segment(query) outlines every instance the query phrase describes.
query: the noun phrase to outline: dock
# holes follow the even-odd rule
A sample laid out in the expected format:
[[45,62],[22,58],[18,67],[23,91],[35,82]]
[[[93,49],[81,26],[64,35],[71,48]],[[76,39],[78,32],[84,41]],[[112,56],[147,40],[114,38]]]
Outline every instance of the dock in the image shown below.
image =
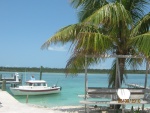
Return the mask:
[[11,84],[11,86],[16,86],[20,84],[22,84],[22,75],[19,75],[19,73],[16,73],[8,77],[7,75],[7,77],[2,75],[1,73],[0,76],[0,85],[2,85],[2,86],[7,84]]
[[0,103],[1,101],[0,109],[0,113],[63,113],[60,111],[56,111],[52,110],[49,108],[40,107],[31,105],[30,104],[22,103],[21,103],[18,101],[10,94],[6,91],[4,91],[0,90]]
[[[126,85],[130,88],[144,88],[144,86],[136,84],[131,84],[127,83],[124,85]],[[150,89],[148,86],[147,89]]]
[[[23,82],[20,81],[16,82],[18,81],[6,81],[6,84],[21,84]],[[0,81],[0,84],[4,83],[2,82],[4,81]]]

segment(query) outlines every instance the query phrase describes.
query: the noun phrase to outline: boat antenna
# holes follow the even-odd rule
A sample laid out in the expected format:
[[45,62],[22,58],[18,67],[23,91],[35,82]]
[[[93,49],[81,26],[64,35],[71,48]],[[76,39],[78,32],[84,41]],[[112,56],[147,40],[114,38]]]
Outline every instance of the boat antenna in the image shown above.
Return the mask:
[[56,83],[56,87],[57,86],[59,79],[58,79]]

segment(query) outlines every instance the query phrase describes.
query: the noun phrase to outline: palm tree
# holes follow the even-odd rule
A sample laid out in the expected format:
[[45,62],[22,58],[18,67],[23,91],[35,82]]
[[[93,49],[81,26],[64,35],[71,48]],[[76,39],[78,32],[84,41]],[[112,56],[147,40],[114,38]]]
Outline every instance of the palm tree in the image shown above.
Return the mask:
[[[150,9],[145,9],[150,6],[150,0],[71,0],[71,5],[78,10],[79,22],[75,24],[69,25],[59,30],[55,35],[50,38],[42,45],[42,49],[47,48],[52,44],[63,43],[61,44],[71,43],[70,48],[72,54],[66,65],[67,73],[78,73],[78,69],[84,69],[85,65],[84,61],[85,59],[85,55],[98,55],[105,54],[128,55],[143,55],[148,58],[150,55],[150,46],[149,48],[150,40]],[[142,64],[143,59],[137,60],[131,58],[129,59],[123,58],[119,58],[119,66],[121,79],[121,83],[124,81],[126,65],[129,65],[134,68]],[[109,87],[115,87],[116,62],[114,60],[110,74],[109,79]],[[90,66],[94,64],[100,63],[104,58],[95,57],[91,57],[87,59],[87,65]],[[120,87],[119,85],[116,87]]]

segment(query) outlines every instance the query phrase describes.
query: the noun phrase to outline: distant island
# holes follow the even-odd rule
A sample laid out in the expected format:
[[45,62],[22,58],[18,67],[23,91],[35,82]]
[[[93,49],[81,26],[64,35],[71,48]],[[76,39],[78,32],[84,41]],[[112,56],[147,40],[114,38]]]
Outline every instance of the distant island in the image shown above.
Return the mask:
[[[65,73],[65,69],[63,68],[51,68],[40,66],[42,67],[0,67],[0,71],[7,72],[40,72],[40,71],[48,73]],[[111,70],[107,69],[88,69],[88,73],[102,73],[104,74],[109,72]],[[126,73],[135,74],[144,74],[146,73],[145,70],[126,70]],[[79,70],[79,73],[83,73],[85,72],[84,68],[83,70]]]

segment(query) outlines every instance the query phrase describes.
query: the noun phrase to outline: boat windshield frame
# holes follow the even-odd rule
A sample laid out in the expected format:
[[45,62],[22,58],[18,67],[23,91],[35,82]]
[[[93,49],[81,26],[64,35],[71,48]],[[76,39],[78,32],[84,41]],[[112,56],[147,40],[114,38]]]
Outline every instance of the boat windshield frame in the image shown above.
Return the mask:
[[40,80],[36,80],[32,81],[34,80],[30,80],[25,83],[29,86],[47,86],[47,85],[46,81]]

